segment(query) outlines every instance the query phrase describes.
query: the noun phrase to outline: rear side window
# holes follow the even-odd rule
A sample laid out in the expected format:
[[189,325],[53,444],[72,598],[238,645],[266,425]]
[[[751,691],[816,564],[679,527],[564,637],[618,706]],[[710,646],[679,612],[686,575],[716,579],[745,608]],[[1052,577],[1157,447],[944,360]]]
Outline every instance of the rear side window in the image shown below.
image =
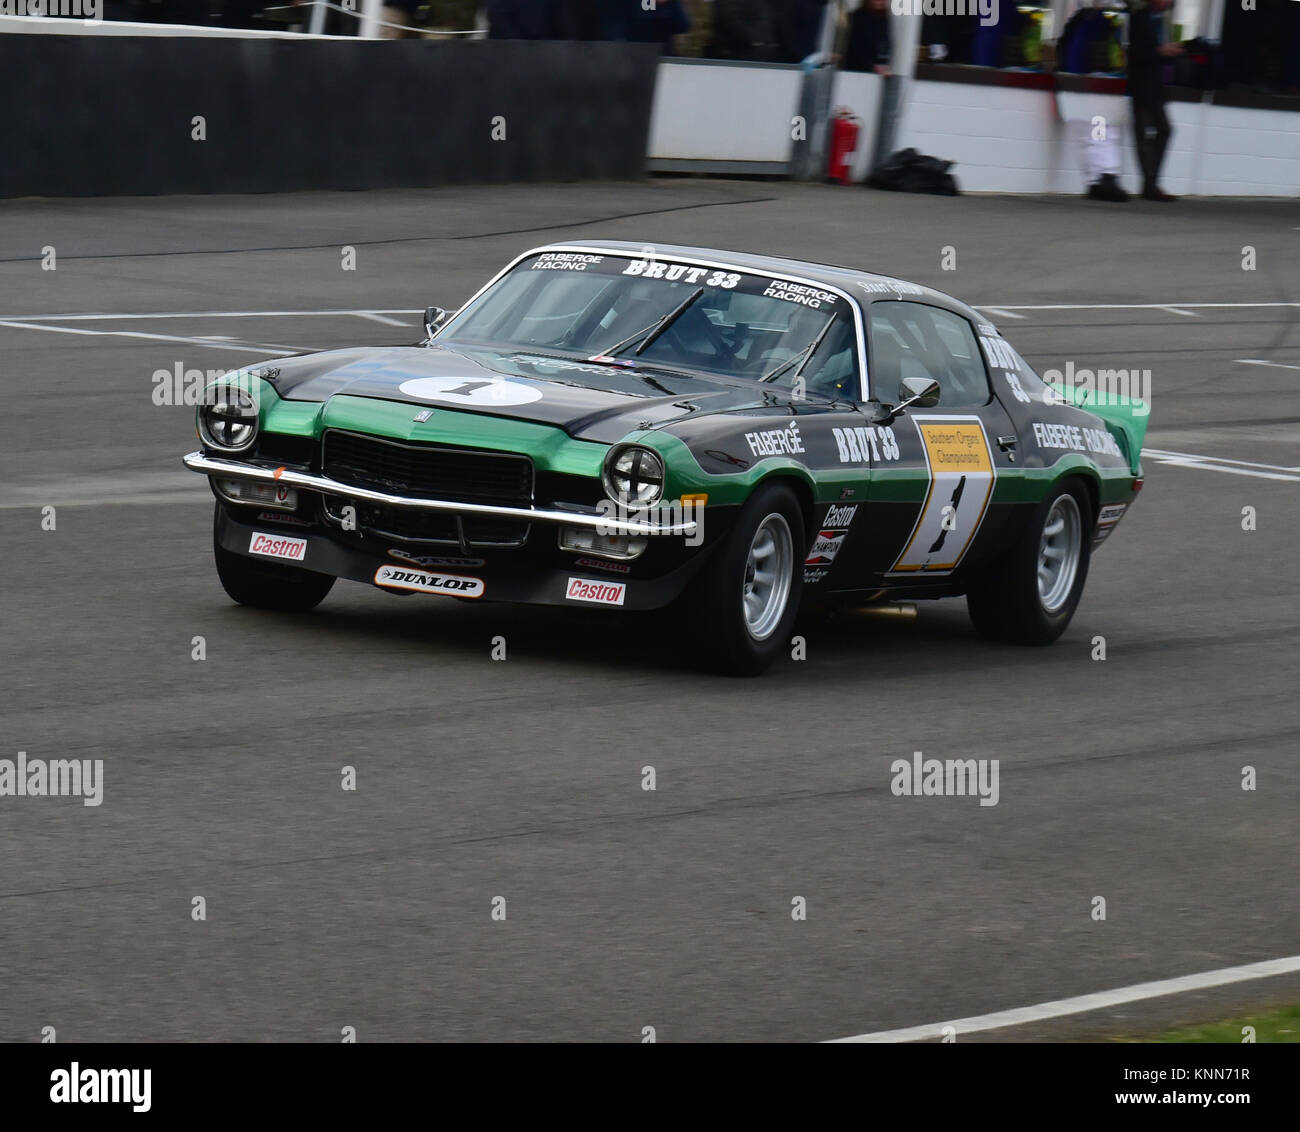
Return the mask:
[[988,380],[974,330],[966,319],[947,310],[914,302],[886,301],[873,303],[870,309],[873,387],[881,398],[890,399],[903,379],[914,377],[934,380],[941,386],[940,407],[949,408],[973,407],[985,404],[991,399]]
[[1004,397],[1008,395],[1022,403],[1044,400],[1047,388],[1039,376],[1007,341],[994,331],[981,336],[986,358],[996,386],[1001,390]]

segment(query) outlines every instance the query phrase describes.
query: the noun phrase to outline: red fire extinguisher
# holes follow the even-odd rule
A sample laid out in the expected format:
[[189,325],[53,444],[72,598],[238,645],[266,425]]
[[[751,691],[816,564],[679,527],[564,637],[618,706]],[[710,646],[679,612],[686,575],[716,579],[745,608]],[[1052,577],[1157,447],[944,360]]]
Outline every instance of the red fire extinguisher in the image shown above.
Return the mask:
[[836,112],[831,123],[828,172],[829,179],[840,184],[851,184],[852,169],[856,156],[856,148],[861,129],[861,121],[848,107],[840,107]]

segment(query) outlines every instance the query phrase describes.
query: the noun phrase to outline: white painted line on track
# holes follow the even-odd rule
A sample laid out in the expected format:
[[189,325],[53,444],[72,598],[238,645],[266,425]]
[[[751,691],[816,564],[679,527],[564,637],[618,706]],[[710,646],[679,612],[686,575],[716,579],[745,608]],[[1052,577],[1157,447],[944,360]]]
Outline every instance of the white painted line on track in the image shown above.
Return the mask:
[[1174,451],[1149,448],[1143,448],[1143,455],[1149,454],[1162,457],[1176,457],[1202,461],[1212,461],[1252,468],[1276,471],[1293,472],[1295,468],[1255,462],[1244,461],[1221,457],[1208,456]]
[[1193,311],[1173,306],[1166,306],[1159,309],[1164,310],[1170,313],[1192,318],[1201,317]]
[[1009,305],[1001,304],[996,307],[976,305],[977,310],[1026,311],[1120,310],[1154,310],[1165,311],[1176,310],[1180,313],[1204,309],[1247,309],[1300,308],[1300,301],[1271,302],[1200,302],[1171,304],[1151,303],[1055,304],[1033,305]]
[[128,313],[53,313],[30,315],[13,315],[3,316],[5,320],[18,322],[41,321],[47,322],[179,319],[211,318],[304,317],[321,317],[420,314],[423,309],[336,309],[322,310],[226,311]]
[[1161,465],[1198,468],[1229,474],[1242,475],[1271,480],[1300,481],[1300,470],[1293,467],[1255,463],[1225,458],[1146,448],[1142,451],[1143,459],[1150,459]]
[[57,477],[44,482],[8,483],[0,497],[0,511],[37,510],[46,505],[65,507],[190,503],[210,495],[207,478],[183,469],[178,458],[163,469],[134,471],[106,471],[101,475],[91,474]]
[[0,502],[0,512],[25,510],[38,511],[45,505],[54,505],[61,509],[96,508],[111,506],[162,506],[174,504],[185,504],[191,506],[211,496],[205,484],[200,484],[205,490],[200,492],[190,491],[179,491],[141,492],[109,497],[84,496],[50,497],[38,503]]
[[1261,366],[1295,370],[1300,370],[1300,365],[1287,364],[1258,359],[1237,359],[1234,364],[1239,364]]
[[368,320],[387,325],[398,327],[409,327],[412,325],[408,322],[372,312],[357,312],[357,316]]
[[308,351],[308,347],[273,348],[253,345],[237,345],[190,337],[117,330],[95,330],[44,325],[39,323],[10,320],[0,320],[0,326],[64,334],[120,337],[182,343],[204,348],[282,356]]
[[1026,316],[1006,309],[994,307],[982,307],[977,308],[993,316],[1014,319],[1024,319]]
[[939,1039],[950,1026],[957,1036],[1022,1025],[1118,1006],[1154,998],[1213,988],[1240,982],[1300,972],[1300,956],[1293,956],[1141,984],[1009,1010],[926,1025],[864,1034],[834,1040],[849,1043],[892,1043]]

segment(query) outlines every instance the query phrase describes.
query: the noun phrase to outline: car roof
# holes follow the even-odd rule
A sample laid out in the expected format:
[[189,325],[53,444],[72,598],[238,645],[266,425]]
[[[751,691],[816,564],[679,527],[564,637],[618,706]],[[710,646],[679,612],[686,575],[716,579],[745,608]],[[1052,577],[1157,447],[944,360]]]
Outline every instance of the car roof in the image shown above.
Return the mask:
[[[920,284],[854,268],[774,256],[736,252],[720,249],[644,242],[578,239],[546,246],[535,251],[572,249],[577,246],[642,258],[649,254],[662,259],[678,258],[720,262],[750,274],[767,274],[786,279],[794,276],[847,291],[860,305],[879,300],[914,299],[953,310],[982,325],[991,323],[988,318],[951,296]],[[905,291],[895,290],[894,284],[905,284]]]

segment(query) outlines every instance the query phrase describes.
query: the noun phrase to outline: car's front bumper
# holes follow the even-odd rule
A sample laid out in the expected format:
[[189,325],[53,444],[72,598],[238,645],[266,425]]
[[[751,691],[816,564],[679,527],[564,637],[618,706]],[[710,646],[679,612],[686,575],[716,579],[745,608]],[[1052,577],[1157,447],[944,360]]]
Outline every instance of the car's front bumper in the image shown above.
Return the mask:
[[592,528],[606,534],[691,537],[697,533],[697,521],[691,518],[645,521],[598,513],[594,509],[570,510],[527,508],[479,504],[404,496],[341,483],[326,476],[284,467],[274,468],[193,452],[182,458],[185,466],[195,472],[219,479],[238,479],[277,485],[375,505],[439,513],[469,515]]
[[[215,540],[224,549],[268,564],[277,557],[284,565],[378,586],[388,592],[416,592],[535,604],[607,606],[633,610],[662,609],[682,592],[710,556],[714,539],[697,546],[693,536],[702,529],[702,512],[664,510],[649,521],[578,507],[523,508],[411,497],[350,485],[307,470],[195,452],[184,457],[185,466],[208,477],[218,501]],[[346,530],[326,513],[325,496],[344,503],[526,521],[524,544],[510,548],[468,543],[460,546],[406,539],[366,529]],[[589,528],[605,535],[650,536],[645,551],[635,559],[622,561],[561,549],[559,535],[563,527]],[[294,489],[301,500],[292,513],[268,504],[234,502],[217,485],[232,478]],[[463,581],[425,581],[419,574]]]
[[[563,554],[549,545],[540,556],[510,551],[486,552],[465,557],[435,548],[393,545],[394,540],[359,538],[351,541],[326,523],[284,525],[284,517],[218,502],[214,540],[226,550],[268,563],[274,560],[253,553],[254,544],[292,540],[303,543],[301,555],[283,564],[341,578],[372,584],[388,592],[444,593],[448,596],[480,597],[484,600],[591,608],[607,607],[628,610],[660,610],[680,595],[710,557],[711,546],[698,549],[670,570],[649,577],[639,571],[641,564],[602,563]],[[393,572],[474,580],[479,584],[466,590],[445,589],[441,591],[405,584]],[[581,586],[574,588],[575,579],[601,588]]]

